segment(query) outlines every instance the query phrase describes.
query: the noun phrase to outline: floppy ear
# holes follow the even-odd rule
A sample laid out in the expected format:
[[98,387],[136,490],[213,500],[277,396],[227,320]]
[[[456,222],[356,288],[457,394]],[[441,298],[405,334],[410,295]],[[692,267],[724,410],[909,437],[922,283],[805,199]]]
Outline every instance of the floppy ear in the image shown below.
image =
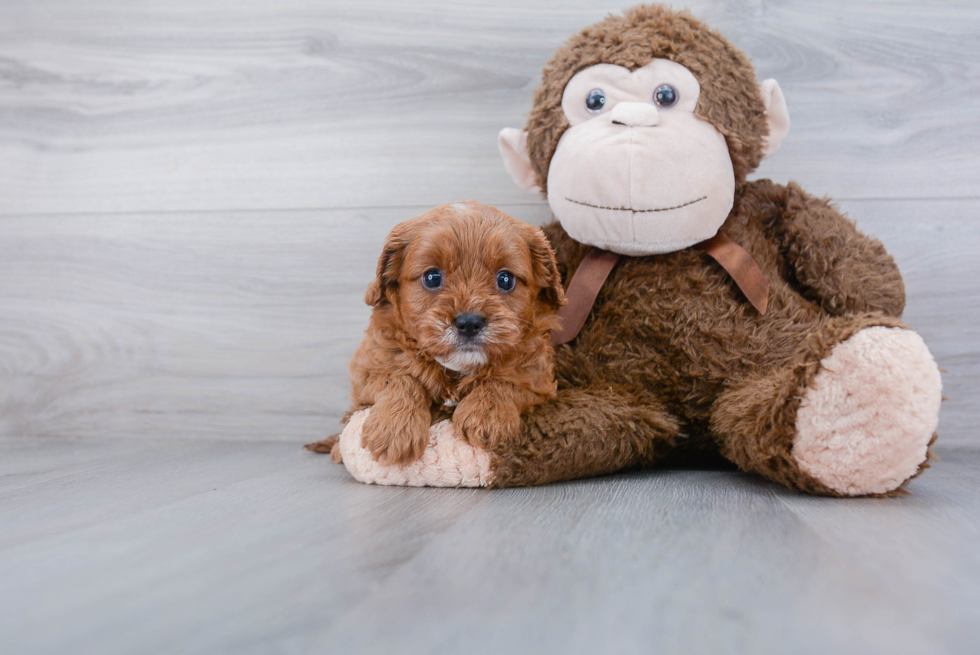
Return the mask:
[[531,165],[526,143],[527,137],[526,131],[513,128],[505,128],[499,133],[498,144],[503,160],[504,166],[517,186],[526,191],[533,192],[541,192],[535,181],[536,175]]
[[554,251],[544,234],[539,228],[527,224],[524,233],[530,250],[535,281],[540,288],[539,298],[546,304],[556,309],[566,304],[565,296],[560,273],[558,269]]
[[388,234],[377,266],[376,279],[368,286],[365,296],[366,304],[377,307],[391,302],[391,295],[396,292],[403,259],[403,252],[409,241],[409,229],[404,223],[397,226]]
[[761,86],[761,90],[766,110],[766,114],[769,130],[769,134],[764,145],[763,158],[769,157],[775,153],[788,133],[790,125],[788,109],[784,95],[776,79],[766,79]]

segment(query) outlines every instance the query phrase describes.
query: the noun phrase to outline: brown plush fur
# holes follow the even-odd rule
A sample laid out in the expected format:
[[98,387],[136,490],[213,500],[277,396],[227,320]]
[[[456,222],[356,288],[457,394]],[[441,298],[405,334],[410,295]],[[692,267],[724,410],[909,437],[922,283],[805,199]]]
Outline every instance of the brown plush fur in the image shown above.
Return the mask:
[[556,52],[543,71],[542,80],[535,93],[526,128],[528,150],[538,186],[546,193],[549,165],[560,138],[569,125],[561,107],[562,94],[569,80],[579,71],[600,63],[619,65],[633,71],[658,58],[670,60],[687,67],[700,82],[701,92],[695,114],[715,127],[726,139],[732,159],[737,183],[741,182],[761,161],[764,141],[768,134],[764,103],[752,68],[747,57],[717,32],[710,29],[685,11],[679,12],[657,5],[645,5],[626,10],[623,16],[612,16],[581,31]]
[[[374,307],[366,335],[350,365],[353,389],[351,411],[374,406],[362,432],[362,443],[375,459],[391,464],[406,464],[421,456],[428,442],[430,423],[445,414],[444,405],[457,405],[451,416],[457,433],[468,442],[486,448],[502,447],[519,432],[520,414],[554,396],[556,389],[549,332],[556,326],[555,311],[565,300],[553,252],[541,231],[492,208],[473,202],[441,206],[399,225],[389,234],[378,264],[377,277],[367,291],[366,302]],[[462,313],[475,313],[485,318],[486,324],[471,344],[462,339],[452,320]],[[467,349],[484,354],[486,361],[454,372],[442,364]],[[336,437],[307,446],[315,452],[331,452],[334,461],[341,461]],[[423,287],[422,275],[432,269],[442,270],[443,286],[435,290]],[[511,271],[518,279],[513,291],[501,291],[496,284],[498,271]]]
[[[705,254],[692,248],[664,255],[623,258],[605,284],[580,335],[554,353],[559,394],[527,415],[518,440],[493,450],[497,486],[529,485],[663,462],[680,450],[717,451],[743,469],[810,493],[837,495],[799,469],[791,455],[796,413],[802,395],[832,348],[865,326],[900,326],[905,294],[897,267],[879,242],[861,234],[827,202],[809,197],[797,185],[782,186],[766,180],[739,185],[733,210],[722,229],[753,256],[771,284],[769,311],[763,317],[747,302],[727,272]],[[568,280],[590,247],[572,240],[556,222],[544,228],[554,247],[563,277]]]
[[[866,326],[899,326],[905,300],[902,279],[893,261],[879,242],[863,235],[827,201],[812,198],[796,185],[780,186],[766,180],[746,183],[745,178],[759,163],[768,131],[759,87],[748,59],[718,34],[687,14],[658,6],[642,6],[585,29],[559,49],[545,69],[527,125],[529,154],[540,188],[545,189],[550,160],[567,125],[560,103],[565,85],[577,71],[599,63],[616,64],[634,70],[659,57],[687,66],[702,85],[696,115],[712,124],[727,140],[736,176],[735,204],[722,230],[751,254],[771,284],[768,314],[759,315],[726,272],[706,254],[693,248],[663,255],[622,258],[606,282],[579,337],[554,352],[559,394],[527,415],[518,440],[492,449],[496,486],[530,485],[673,461],[681,456],[708,459],[719,454],[740,467],[791,487],[816,494],[839,495],[801,470],[791,455],[799,402],[831,349]],[[545,227],[566,284],[590,247],[572,240],[557,222]]]

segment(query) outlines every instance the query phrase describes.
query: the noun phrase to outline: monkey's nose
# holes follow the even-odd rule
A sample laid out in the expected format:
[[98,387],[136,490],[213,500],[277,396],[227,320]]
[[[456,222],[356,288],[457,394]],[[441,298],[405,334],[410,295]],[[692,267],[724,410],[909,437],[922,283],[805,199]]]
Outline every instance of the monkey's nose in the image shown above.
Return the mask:
[[482,315],[467,312],[457,315],[454,319],[454,324],[461,336],[471,338],[478,334],[485,326],[485,319]]
[[652,104],[640,102],[620,102],[615,105],[610,112],[610,116],[613,124],[623,125],[632,127],[651,126],[656,126],[659,122],[659,114],[656,107]]

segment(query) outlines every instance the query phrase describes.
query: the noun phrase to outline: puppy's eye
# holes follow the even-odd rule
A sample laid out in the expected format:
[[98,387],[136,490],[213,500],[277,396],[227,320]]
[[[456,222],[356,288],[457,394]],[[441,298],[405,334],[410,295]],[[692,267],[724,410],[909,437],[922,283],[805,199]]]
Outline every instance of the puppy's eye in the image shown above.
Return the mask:
[[661,108],[666,109],[673,107],[679,100],[679,95],[676,89],[670,85],[665,84],[658,87],[654,92],[654,101],[657,106]]
[[603,90],[597,88],[590,91],[586,99],[586,105],[587,111],[591,114],[597,114],[602,112],[606,102],[606,96]]
[[513,290],[516,284],[516,277],[509,271],[504,270],[497,273],[496,284],[498,289],[505,292],[509,292]]
[[433,268],[425,272],[422,277],[422,283],[425,288],[432,290],[436,290],[442,287],[443,281],[443,276],[441,270]]

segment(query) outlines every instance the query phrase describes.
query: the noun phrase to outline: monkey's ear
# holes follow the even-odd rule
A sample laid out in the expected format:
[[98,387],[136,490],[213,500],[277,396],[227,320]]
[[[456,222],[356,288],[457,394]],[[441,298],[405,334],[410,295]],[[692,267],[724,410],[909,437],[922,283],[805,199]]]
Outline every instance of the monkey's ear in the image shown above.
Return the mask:
[[790,122],[788,110],[785,98],[778,83],[775,79],[766,79],[761,86],[761,90],[766,110],[767,121],[769,129],[769,134],[764,145],[763,158],[769,157],[777,151],[789,130]]
[[499,134],[498,144],[503,160],[504,166],[517,186],[526,191],[533,192],[541,192],[535,181],[535,172],[531,165],[526,143],[527,139],[526,131],[513,128],[504,128]]
[[549,306],[555,309],[566,304],[566,300],[561,277],[554,252],[549,241],[540,228],[527,225],[525,231],[525,238],[528,244],[532,259],[533,273],[536,285],[540,287],[539,298]]
[[389,294],[396,290],[400,274],[404,250],[409,242],[407,225],[402,224],[395,227],[386,238],[382,253],[378,261],[375,280],[368,286],[365,296],[366,304],[377,307],[390,302]]

